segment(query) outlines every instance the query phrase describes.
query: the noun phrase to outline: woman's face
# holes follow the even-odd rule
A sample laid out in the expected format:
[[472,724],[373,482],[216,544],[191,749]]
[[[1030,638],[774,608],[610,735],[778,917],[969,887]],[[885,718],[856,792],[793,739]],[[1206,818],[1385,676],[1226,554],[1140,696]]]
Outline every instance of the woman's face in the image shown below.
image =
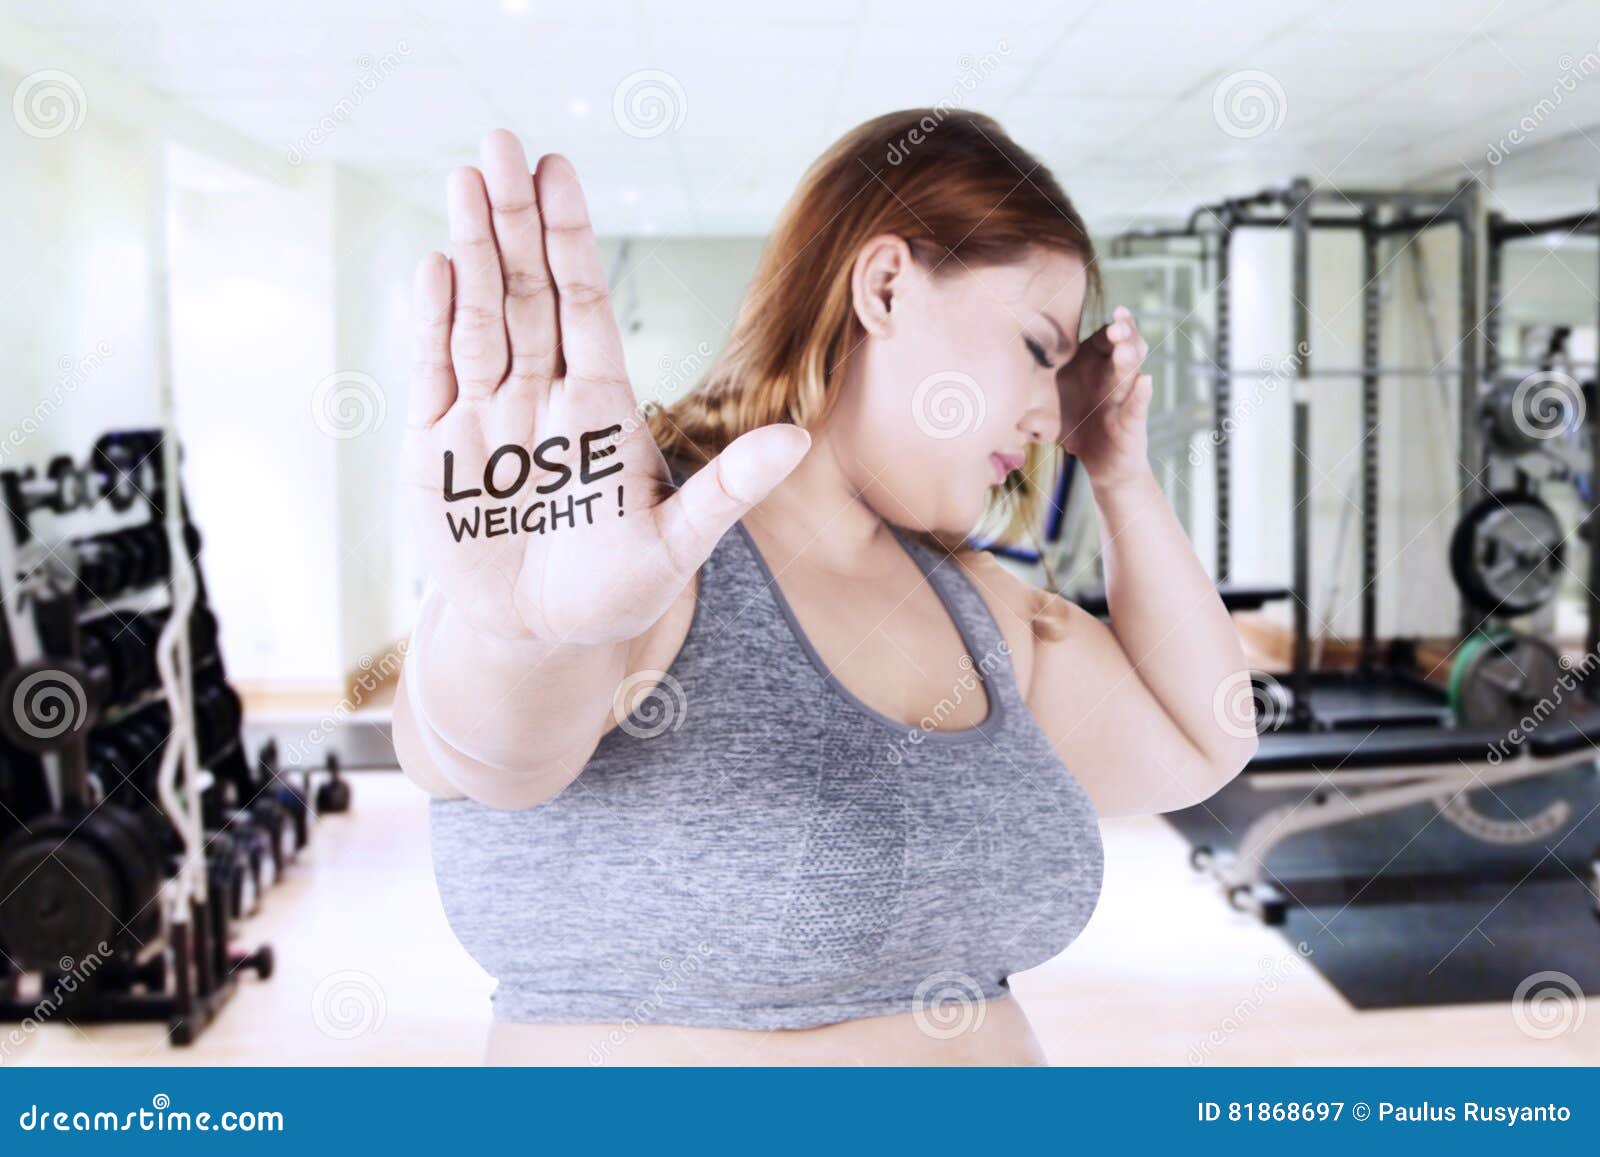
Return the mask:
[[937,271],[915,261],[903,239],[883,236],[868,243],[855,262],[854,306],[867,334],[852,355],[844,389],[826,431],[855,490],[883,518],[913,528],[966,534],[984,514],[990,488],[1021,465],[1029,442],[1053,442],[1059,434],[1060,412],[1055,375],[1075,352],[1086,289],[1085,263],[1075,255],[1041,248],[1009,266],[966,267],[950,256]]

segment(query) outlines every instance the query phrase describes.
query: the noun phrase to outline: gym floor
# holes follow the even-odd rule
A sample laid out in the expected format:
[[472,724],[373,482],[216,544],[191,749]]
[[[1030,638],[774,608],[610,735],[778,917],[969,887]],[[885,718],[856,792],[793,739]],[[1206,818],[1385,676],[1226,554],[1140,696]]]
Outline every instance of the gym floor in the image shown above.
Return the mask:
[[[1188,845],[1161,819],[1145,818],[1105,823],[1107,867],[1104,895],[1087,931],[1066,953],[1013,981],[1051,1063],[1067,1065],[1404,1065],[1423,1064],[1600,1065],[1600,1023],[1539,1040],[1519,1028],[1509,1003],[1357,1013],[1280,935],[1227,906],[1212,883],[1187,869]],[[397,773],[353,775],[354,802],[348,815],[323,819],[305,857],[244,928],[243,944],[267,940],[276,951],[277,971],[267,984],[246,976],[224,1014],[186,1051],[171,1050],[163,1026],[43,1026],[11,1062],[80,1065],[170,1064],[467,1065],[480,1062],[493,983],[456,943],[445,921],[431,878],[425,797]],[[624,1048],[611,1063],[627,1063]]]

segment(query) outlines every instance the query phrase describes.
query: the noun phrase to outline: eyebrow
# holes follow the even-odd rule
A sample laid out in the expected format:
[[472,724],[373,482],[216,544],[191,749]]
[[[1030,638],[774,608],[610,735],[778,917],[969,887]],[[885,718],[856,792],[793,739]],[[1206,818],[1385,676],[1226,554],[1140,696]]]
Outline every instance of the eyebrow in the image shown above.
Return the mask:
[[1067,353],[1072,344],[1062,327],[1054,318],[1042,312],[1040,314],[1049,324],[1056,334],[1057,352],[1063,354]]

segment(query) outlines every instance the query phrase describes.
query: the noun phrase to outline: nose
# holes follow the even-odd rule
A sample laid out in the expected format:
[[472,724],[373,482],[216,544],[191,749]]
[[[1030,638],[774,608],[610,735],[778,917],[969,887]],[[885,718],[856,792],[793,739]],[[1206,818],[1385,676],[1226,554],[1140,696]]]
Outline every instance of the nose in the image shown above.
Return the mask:
[[1048,400],[1041,399],[1026,412],[1019,423],[1019,429],[1030,443],[1053,444],[1060,436],[1061,422],[1059,396],[1052,390]]

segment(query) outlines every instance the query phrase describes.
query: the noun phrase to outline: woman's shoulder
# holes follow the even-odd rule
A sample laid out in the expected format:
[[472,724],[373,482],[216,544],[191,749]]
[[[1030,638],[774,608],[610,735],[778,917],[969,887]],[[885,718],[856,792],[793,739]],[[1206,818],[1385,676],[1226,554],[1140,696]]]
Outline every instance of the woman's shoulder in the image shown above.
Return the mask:
[[1011,649],[1020,692],[1026,697],[1030,686],[1034,657],[1039,647],[1067,639],[1088,613],[1065,598],[1037,587],[1011,571],[987,551],[964,549],[952,555],[983,598]]

